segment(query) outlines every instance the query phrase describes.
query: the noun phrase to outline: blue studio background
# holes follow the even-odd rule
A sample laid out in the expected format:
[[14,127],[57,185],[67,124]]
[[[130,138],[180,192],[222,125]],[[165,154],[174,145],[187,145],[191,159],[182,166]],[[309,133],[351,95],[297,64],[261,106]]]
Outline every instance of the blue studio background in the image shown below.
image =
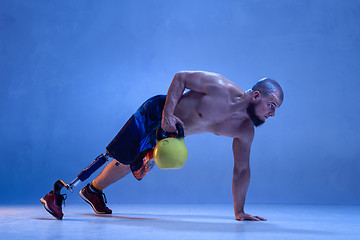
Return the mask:
[[[107,145],[141,103],[153,95],[166,93],[174,74],[181,70],[206,70],[220,73],[246,90],[259,79],[267,76],[278,80],[285,92],[285,101],[275,117],[257,129],[251,155],[252,176],[247,198],[248,203],[360,204],[359,177],[359,100],[360,1],[354,0],[307,0],[293,1],[287,0],[169,1],[109,1],[81,0],[77,1],[1,0],[0,5],[0,184],[0,203],[38,203],[39,199],[52,188],[52,184],[59,178],[69,182],[99,154],[104,152]],[[150,203],[232,203],[231,191],[233,158],[231,149],[232,139],[208,134],[201,134],[185,138],[190,155],[184,169],[167,171],[155,169],[139,183],[130,175],[106,189],[109,203]],[[68,194],[68,203],[83,201],[75,194]]]

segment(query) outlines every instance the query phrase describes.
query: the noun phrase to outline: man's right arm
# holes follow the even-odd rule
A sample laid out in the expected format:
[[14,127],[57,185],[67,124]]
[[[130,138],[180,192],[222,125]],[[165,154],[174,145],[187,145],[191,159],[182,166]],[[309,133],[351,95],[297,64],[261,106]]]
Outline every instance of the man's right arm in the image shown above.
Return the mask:
[[249,163],[251,146],[254,136],[254,127],[252,126],[247,128],[248,131],[245,130],[245,134],[239,138],[234,138],[233,143],[234,164],[233,179],[232,189],[234,204],[234,209],[236,220],[243,221],[243,220],[262,221],[267,221],[263,218],[258,216],[253,216],[249,214],[245,213],[244,209],[245,201],[250,179],[250,167]]
[[199,71],[181,71],[183,72],[176,73],[170,86],[167,95],[166,101],[163,112],[162,127],[164,131],[171,132],[175,132],[176,130],[175,124],[178,123],[185,127],[182,121],[174,115],[175,108],[183,93],[185,89],[205,94],[208,94],[212,92],[221,90],[221,85],[224,85],[226,80],[224,77],[219,74],[207,72]]

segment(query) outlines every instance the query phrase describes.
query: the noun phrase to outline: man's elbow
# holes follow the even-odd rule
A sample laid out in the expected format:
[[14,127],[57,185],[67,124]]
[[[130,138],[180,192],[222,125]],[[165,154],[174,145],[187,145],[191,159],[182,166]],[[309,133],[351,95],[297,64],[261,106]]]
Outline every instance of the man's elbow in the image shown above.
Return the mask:
[[188,73],[188,71],[181,71],[177,72],[174,76],[174,78],[180,80],[184,78]]
[[233,174],[233,178],[235,179],[242,178],[250,178],[250,169],[249,167],[245,167],[243,168],[234,168]]
[[174,76],[173,82],[174,81],[175,81],[182,84],[183,85],[185,85],[185,82],[188,80],[189,76],[189,72],[187,71],[179,71],[181,72],[177,72]]
[[172,85],[173,85],[177,86],[181,88],[185,88],[186,73],[184,72],[177,72],[174,76],[173,80],[172,81]]

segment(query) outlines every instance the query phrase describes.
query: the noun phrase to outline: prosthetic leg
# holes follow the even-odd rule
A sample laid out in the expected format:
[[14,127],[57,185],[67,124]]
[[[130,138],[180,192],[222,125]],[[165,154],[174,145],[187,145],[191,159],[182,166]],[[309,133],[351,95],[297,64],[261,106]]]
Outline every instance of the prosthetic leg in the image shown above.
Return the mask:
[[64,187],[71,192],[73,192],[74,188],[81,182],[85,181],[87,179],[98,169],[110,159],[111,157],[107,152],[104,156],[104,154],[99,155],[90,165],[78,174],[76,179],[73,180],[70,184],[66,184],[63,180],[57,180],[54,185],[54,193],[60,194],[61,189]]

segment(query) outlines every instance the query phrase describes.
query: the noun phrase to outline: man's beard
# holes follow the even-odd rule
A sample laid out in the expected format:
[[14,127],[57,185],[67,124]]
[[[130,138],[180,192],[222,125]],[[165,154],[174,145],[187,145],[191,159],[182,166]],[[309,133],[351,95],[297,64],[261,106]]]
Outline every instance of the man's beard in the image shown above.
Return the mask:
[[257,127],[263,124],[264,122],[265,124],[265,121],[260,119],[255,113],[255,110],[256,104],[252,103],[249,103],[247,110],[247,112],[249,116],[252,121],[254,126]]

